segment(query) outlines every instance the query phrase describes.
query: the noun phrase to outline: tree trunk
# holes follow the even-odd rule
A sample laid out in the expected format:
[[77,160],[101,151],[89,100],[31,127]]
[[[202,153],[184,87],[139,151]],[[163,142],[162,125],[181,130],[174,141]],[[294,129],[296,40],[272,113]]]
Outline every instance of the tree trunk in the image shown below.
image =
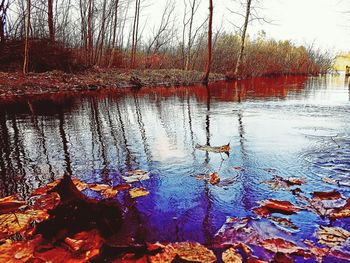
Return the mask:
[[88,65],[90,65],[92,64],[93,56],[93,21],[92,23],[93,15],[93,0],[89,0],[88,13],[87,33],[87,40],[88,48],[87,46],[88,60]]
[[237,78],[242,61],[244,51],[246,34],[249,21],[249,20],[251,5],[252,0],[247,0],[247,4],[246,11],[245,20],[243,28],[243,30],[241,38],[241,46],[240,51],[236,65],[234,73],[234,77]]
[[207,60],[206,71],[204,76],[202,79],[202,80],[204,83],[208,83],[209,76],[212,62],[212,27],[213,9],[213,4],[212,0],[209,0],[209,16],[208,35],[208,56]]
[[23,72],[25,75],[28,71],[29,59],[29,40],[30,24],[31,6],[31,0],[27,0],[27,11],[26,18],[28,18],[24,21],[26,21],[25,30],[25,42],[24,55]]
[[136,54],[138,35],[139,16],[140,8],[140,0],[136,0],[135,13],[133,24],[132,40],[131,59],[130,64],[131,62],[131,68],[134,68],[135,66],[136,58]]
[[118,17],[118,8],[119,0],[115,0],[115,5],[113,25],[113,30],[112,45],[112,49],[110,58],[109,62],[108,67],[111,67],[112,64],[114,59],[114,55],[116,47],[116,39],[117,35],[116,32]]
[[1,0],[0,3],[0,43],[5,41],[5,27],[6,21],[6,12],[8,5],[8,3],[5,7],[5,0]]
[[55,40],[54,22],[53,17],[53,0],[48,0],[48,19],[49,35],[50,41],[54,42]]

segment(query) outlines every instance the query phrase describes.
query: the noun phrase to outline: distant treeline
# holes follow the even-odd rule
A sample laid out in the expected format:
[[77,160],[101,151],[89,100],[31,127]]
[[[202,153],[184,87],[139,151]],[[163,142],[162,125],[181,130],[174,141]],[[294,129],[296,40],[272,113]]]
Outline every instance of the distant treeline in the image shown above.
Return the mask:
[[[176,0],[168,0],[162,12],[159,22],[149,34],[143,34],[144,25],[139,21],[142,15],[144,0],[52,0],[46,1],[36,0],[16,1],[0,0],[0,70],[18,70],[22,68],[26,56],[28,56],[28,71],[62,70],[67,71],[73,71],[93,66],[123,68],[172,68],[204,71],[208,56],[207,33],[208,29],[207,20],[200,21],[197,14],[200,0],[184,0],[183,15],[179,17],[174,11],[177,4]],[[267,38],[263,32],[257,37],[246,37],[244,45],[244,53],[238,76],[245,77],[291,74],[315,74],[326,73],[331,67],[333,59],[328,53],[311,47],[298,46],[289,41],[277,41]],[[242,44],[242,36],[239,31],[235,33],[227,33],[217,29],[213,34],[212,59],[211,71],[217,73],[224,73],[228,77],[233,76]]]

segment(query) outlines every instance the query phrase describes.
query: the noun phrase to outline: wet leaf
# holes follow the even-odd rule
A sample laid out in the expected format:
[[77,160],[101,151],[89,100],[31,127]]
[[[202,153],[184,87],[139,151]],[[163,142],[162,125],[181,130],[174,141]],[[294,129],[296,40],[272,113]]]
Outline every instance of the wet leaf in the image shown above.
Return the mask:
[[123,176],[123,178],[126,182],[126,183],[130,184],[130,183],[142,181],[150,179],[149,173],[145,173],[147,172],[143,173],[138,173],[131,175],[127,176]]
[[125,174],[125,175],[130,176],[134,175],[141,176],[147,174],[148,174],[148,172],[141,170],[134,170],[132,171],[127,171]]
[[172,243],[164,246],[164,251],[154,256],[149,257],[150,262],[155,263],[164,263],[171,262],[177,256],[183,260],[199,262],[216,262],[216,257],[213,252],[202,245],[198,243],[194,242],[181,242],[179,243]]
[[215,185],[219,183],[220,182],[220,178],[216,172],[214,172],[209,175],[210,177],[210,183],[213,185]]
[[117,191],[121,191],[128,190],[132,187],[128,184],[120,184],[114,187]]
[[322,200],[334,200],[342,198],[341,194],[338,191],[334,190],[333,191],[327,192],[314,192],[312,195],[313,198],[318,198]]
[[350,232],[342,228],[338,227],[332,227],[320,226],[316,234],[320,244],[326,245],[330,247],[336,247],[341,245],[347,241],[350,237]]
[[222,259],[224,263],[243,263],[241,255],[237,253],[237,252],[234,248],[230,248],[226,250],[225,250],[222,255]]
[[101,190],[102,195],[106,198],[111,198],[115,197],[118,192],[117,188],[111,187],[106,189],[102,191]]
[[319,262],[323,262],[323,258],[329,255],[330,249],[328,248],[321,248],[316,246],[313,242],[309,240],[305,240],[304,242],[308,247],[311,254],[315,256],[316,260]]
[[39,222],[44,220],[48,218],[48,214],[44,211],[34,210],[28,210],[28,211],[16,213],[12,213],[0,215],[0,238],[8,237],[9,236],[22,231],[26,230],[31,222],[35,221]]
[[270,186],[271,189],[276,190],[282,189],[289,190],[290,192],[292,186],[300,185],[304,184],[306,182],[305,179],[301,178],[297,178],[291,177],[286,179],[282,177],[277,175],[273,175],[273,179],[262,182]]
[[135,198],[148,195],[149,193],[149,191],[148,191],[143,188],[134,188],[132,189],[131,189],[129,193],[130,193],[131,198]]
[[16,196],[7,196],[9,197],[1,198],[0,201],[0,215],[16,211],[21,207],[25,206],[27,204],[23,201],[18,200]]
[[220,146],[216,146],[202,145],[197,144],[195,147],[196,149],[205,151],[209,152],[218,153],[228,153],[230,150],[230,144]]
[[74,178],[73,180],[72,178],[72,180],[74,184],[80,192],[81,191],[82,191],[86,189],[87,187],[88,189],[88,184],[85,183],[79,180]]
[[291,254],[298,252],[301,248],[299,247],[294,243],[290,241],[285,240],[280,238],[273,238],[271,239],[267,239],[260,242],[260,245],[266,249],[275,253],[282,252],[280,253]]
[[294,230],[298,230],[298,228],[289,218],[273,217],[269,217],[269,219],[270,219],[274,222],[275,222],[280,225],[284,227],[290,228]]
[[106,198],[114,198],[118,191],[116,187],[114,187],[104,184],[89,184],[88,187],[91,190],[99,192]]
[[289,215],[297,212],[301,210],[288,201],[284,201],[269,199],[271,200],[266,200],[258,202],[261,206],[259,210],[259,208],[254,209],[254,212],[258,213],[258,215],[265,216],[269,215],[267,214],[278,213],[285,214]]
[[342,207],[335,209],[330,213],[330,218],[332,219],[343,218],[350,217],[350,197],[346,202],[346,204]]
[[30,200],[33,200],[33,205],[31,206],[35,209],[40,210],[48,210],[52,209],[58,205],[60,200],[60,196],[55,192],[52,192],[52,193],[34,197]]

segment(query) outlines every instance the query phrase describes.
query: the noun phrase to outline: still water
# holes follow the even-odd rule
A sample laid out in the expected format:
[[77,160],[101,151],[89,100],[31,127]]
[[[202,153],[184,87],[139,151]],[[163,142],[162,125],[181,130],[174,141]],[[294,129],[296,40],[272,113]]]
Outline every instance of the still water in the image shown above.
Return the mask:
[[[123,182],[121,177],[127,171],[139,169],[151,172],[151,179],[141,183],[150,191],[150,195],[130,200],[122,194],[116,198],[126,207],[130,209],[136,225],[143,225],[145,239],[149,241],[170,241],[193,240],[208,244],[227,216],[253,216],[251,209],[257,205],[257,201],[270,198],[294,201],[294,197],[286,191],[273,191],[263,181],[271,179],[273,174],[285,177],[306,178],[307,184],[300,187],[307,193],[332,190],[333,186],[322,182],[323,177],[349,182],[350,166],[350,94],[348,80],[342,76],[332,77],[309,78],[303,77],[263,78],[231,83],[221,82],[206,86],[172,88],[164,87],[94,93],[71,96],[61,94],[34,99],[23,99],[17,102],[0,102],[0,197],[18,193],[25,198],[36,188],[57,179],[66,171],[86,182],[97,182],[115,185]],[[307,212],[302,212],[290,217],[302,231],[296,233],[296,238],[312,238],[314,231],[322,221],[317,216]],[[215,146],[230,143],[231,151],[229,156],[195,150],[196,143]],[[216,186],[205,181],[196,179],[196,175],[217,172],[225,184]],[[350,197],[350,187],[345,186],[339,189],[345,197]],[[349,230],[347,222],[339,222],[341,226]],[[87,195],[95,196],[92,192],[86,191]]]

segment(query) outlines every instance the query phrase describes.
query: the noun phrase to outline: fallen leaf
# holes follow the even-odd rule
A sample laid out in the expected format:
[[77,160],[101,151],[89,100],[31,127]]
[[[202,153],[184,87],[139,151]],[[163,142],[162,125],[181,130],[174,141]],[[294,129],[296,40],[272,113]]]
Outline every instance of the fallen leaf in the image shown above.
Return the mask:
[[230,144],[225,145],[221,146],[215,146],[205,145],[201,145],[197,144],[195,147],[196,149],[205,151],[209,152],[218,153],[229,153],[230,149]]
[[280,252],[279,252],[277,253],[276,253],[273,259],[272,263],[293,263],[294,261],[294,259],[287,255]]
[[341,194],[338,191],[334,190],[333,191],[327,192],[314,192],[312,195],[313,198],[318,198],[322,200],[334,200],[342,198]]
[[338,227],[332,227],[320,226],[316,234],[320,244],[326,245],[330,247],[336,247],[341,245],[346,242],[349,237],[350,239],[350,232],[342,228]]
[[130,184],[130,183],[142,181],[150,179],[149,173],[144,173],[140,174],[136,174],[128,176],[123,176],[123,178],[126,182],[126,183]]
[[7,237],[16,233],[26,230],[31,222],[38,221],[36,222],[42,221],[48,218],[48,216],[47,212],[38,210],[28,210],[24,212],[23,212],[4,214],[0,215],[0,239],[6,237]]
[[282,177],[277,175],[273,175],[273,179],[262,182],[268,185],[274,190],[276,190],[283,189],[291,191],[291,187],[298,185],[301,185],[305,183],[305,179],[301,178],[297,178],[291,177],[286,179]]
[[241,255],[237,253],[237,252],[234,248],[230,248],[226,250],[225,250],[222,255],[222,259],[224,263],[243,263]]
[[316,246],[313,242],[309,240],[305,240],[304,242],[308,247],[311,254],[315,256],[316,260],[321,263],[322,261],[323,263],[323,258],[329,255],[330,249],[331,248],[321,248]]
[[275,217],[267,217],[271,220],[284,227],[286,227],[290,228],[294,230],[298,230],[298,228],[291,220],[287,218]]
[[149,193],[149,191],[148,191],[143,188],[134,188],[132,189],[131,189],[129,193],[130,193],[131,198],[135,198],[148,195]]
[[0,215],[16,211],[21,207],[25,206],[27,204],[23,201],[18,200],[16,196],[7,196],[9,197],[1,198],[0,201]]
[[148,174],[148,172],[141,170],[135,170],[131,171],[128,171],[124,174],[128,176],[136,175],[140,176],[143,175]]
[[210,174],[210,183],[213,185],[215,185],[219,183],[220,182],[220,178],[216,172],[214,172]]
[[116,188],[112,187],[106,189],[102,191],[101,190],[102,195],[106,198],[111,198],[115,197],[118,192],[118,190]]
[[269,214],[276,213],[286,214],[289,215],[297,212],[301,210],[299,208],[294,206],[293,204],[288,201],[284,201],[269,199],[271,200],[266,200],[258,202],[261,206],[261,210],[255,209],[254,208],[254,212],[258,211],[259,212],[266,215],[268,213],[266,213],[268,210]]
[[285,240],[280,238],[273,238],[271,239],[267,239],[260,242],[260,245],[266,249],[275,253],[282,252],[280,253],[291,254],[298,252],[301,248],[299,247],[294,243],[290,241]]
[[330,218],[333,219],[341,218],[350,217],[350,197],[346,202],[346,204],[342,207],[335,209],[330,213]]
[[208,263],[216,261],[216,257],[213,252],[202,245],[198,243],[194,242],[181,242],[177,243],[171,243],[165,246],[162,252],[154,256],[150,256],[149,259],[151,263],[171,263],[176,256],[183,260],[195,262],[208,262]]
[[120,184],[114,187],[117,191],[121,191],[128,190],[132,187],[128,184]]

